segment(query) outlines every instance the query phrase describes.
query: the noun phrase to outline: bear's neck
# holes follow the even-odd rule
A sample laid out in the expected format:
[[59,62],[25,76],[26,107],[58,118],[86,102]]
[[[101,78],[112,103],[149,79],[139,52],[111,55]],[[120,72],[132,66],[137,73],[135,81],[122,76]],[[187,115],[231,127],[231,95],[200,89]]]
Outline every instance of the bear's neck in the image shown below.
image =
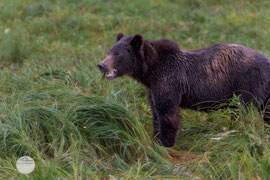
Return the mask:
[[133,78],[147,87],[151,87],[151,83],[155,83],[158,79],[159,74],[163,74],[160,71],[165,64],[167,64],[167,61],[175,61],[171,59],[171,57],[177,54],[178,55],[184,56],[184,53],[180,48],[177,43],[174,42],[169,40],[163,39],[164,40],[152,41],[145,40],[143,44],[142,50],[142,54],[141,56],[137,58],[136,64],[133,72],[131,76]]
[[150,87],[150,83],[148,74],[146,73],[142,73],[144,72],[140,73],[137,73],[132,75],[131,77],[140,83],[147,87]]
[[135,66],[135,68],[131,76],[133,78],[137,81],[141,83],[147,87],[150,87],[151,80],[151,76],[154,65],[158,63],[157,61],[159,60],[157,51],[150,41],[145,40],[143,44],[142,50],[143,54],[137,58],[138,60]]

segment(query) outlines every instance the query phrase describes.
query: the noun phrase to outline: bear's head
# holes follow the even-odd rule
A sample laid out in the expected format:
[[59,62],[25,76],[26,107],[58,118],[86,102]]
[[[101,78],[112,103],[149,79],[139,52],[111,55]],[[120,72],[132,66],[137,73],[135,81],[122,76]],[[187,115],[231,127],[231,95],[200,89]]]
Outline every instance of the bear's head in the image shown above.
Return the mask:
[[138,67],[138,62],[140,58],[141,60],[143,56],[143,52],[142,48],[143,44],[144,41],[142,36],[138,34],[137,34],[133,36],[124,37],[124,33],[118,33],[116,39],[116,43],[110,50],[107,57],[101,62],[98,65],[99,70],[103,73],[105,73],[105,77],[108,79],[113,79],[117,77],[119,77],[123,75],[128,75],[132,76],[133,73],[136,67]]

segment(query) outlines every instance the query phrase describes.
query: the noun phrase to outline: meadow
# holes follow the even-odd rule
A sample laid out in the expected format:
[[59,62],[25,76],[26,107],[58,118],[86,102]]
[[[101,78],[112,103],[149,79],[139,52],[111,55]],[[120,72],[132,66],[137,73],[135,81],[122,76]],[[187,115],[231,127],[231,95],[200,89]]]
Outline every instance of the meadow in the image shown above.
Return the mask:
[[[238,43],[260,51],[270,59],[270,2],[265,0],[99,0],[0,0],[0,7],[0,179],[147,179],[270,179],[270,145],[269,126],[263,123],[262,116],[252,105],[240,103],[239,97],[235,97],[227,102],[228,108],[207,113],[203,113],[183,109],[180,116],[182,129],[178,135],[176,144],[171,148],[164,148],[152,139],[152,116],[143,86],[128,77],[119,78],[112,81],[105,80],[97,67],[97,63],[101,61],[115,42],[116,34],[121,31],[126,35],[142,34],[144,38],[155,40],[163,38],[174,40],[184,49],[195,49],[226,42]],[[16,168],[16,160],[23,155],[31,156],[35,160],[36,168],[31,174],[25,175],[18,172]]]

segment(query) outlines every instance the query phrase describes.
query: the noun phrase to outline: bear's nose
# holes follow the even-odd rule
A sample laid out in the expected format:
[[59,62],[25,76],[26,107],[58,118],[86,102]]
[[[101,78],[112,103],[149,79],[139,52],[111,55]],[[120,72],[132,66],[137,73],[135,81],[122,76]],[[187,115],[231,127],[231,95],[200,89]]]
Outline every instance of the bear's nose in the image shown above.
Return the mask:
[[101,72],[105,72],[106,66],[104,63],[100,63],[99,62],[98,67]]

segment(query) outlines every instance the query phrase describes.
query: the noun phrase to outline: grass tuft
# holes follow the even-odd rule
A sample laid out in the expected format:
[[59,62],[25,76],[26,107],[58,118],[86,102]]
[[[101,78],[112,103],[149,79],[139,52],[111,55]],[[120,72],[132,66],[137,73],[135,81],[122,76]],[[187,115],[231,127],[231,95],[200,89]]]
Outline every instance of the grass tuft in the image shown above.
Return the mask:
[[16,63],[20,64],[30,56],[32,47],[28,41],[22,38],[23,37],[22,34],[18,34],[13,32],[9,32],[8,34],[4,36],[4,37],[0,42],[0,62],[9,64],[12,63]]

